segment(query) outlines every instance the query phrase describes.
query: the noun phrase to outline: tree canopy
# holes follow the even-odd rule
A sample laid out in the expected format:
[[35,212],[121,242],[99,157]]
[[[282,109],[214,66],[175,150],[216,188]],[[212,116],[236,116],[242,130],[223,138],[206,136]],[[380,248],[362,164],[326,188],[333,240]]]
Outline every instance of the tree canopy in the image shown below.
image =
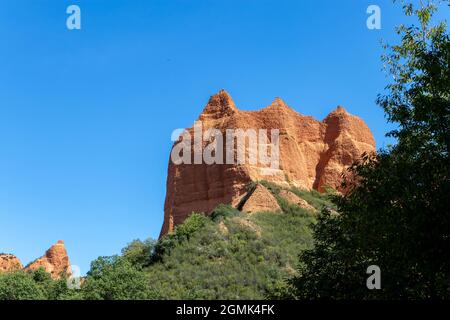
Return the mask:
[[[405,14],[416,18],[417,24],[398,26],[397,31],[401,39],[399,45],[385,46],[387,53],[382,57],[388,73],[394,80],[386,86],[386,92],[378,96],[377,102],[384,110],[388,121],[396,123],[398,128],[387,134],[397,139],[397,144],[375,154],[365,155],[362,160],[351,167],[343,184],[349,191],[344,195],[335,195],[332,200],[338,208],[339,215],[332,215],[325,210],[314,228],[315,247],[301,254],[300,260],[299,275],[290,281],[292,297],[310,299],[321,298],[382,299],[425,299],[450,298],[450,202],[449,163],[450,69],[450,43],[446,24],[433,22],[433,15],[439,7],[431,1],[421,1],[418,7],[408,2],[403,7]],[[366,287],[367,269],[371,264],[381,267],[381,290],[370,290]]]

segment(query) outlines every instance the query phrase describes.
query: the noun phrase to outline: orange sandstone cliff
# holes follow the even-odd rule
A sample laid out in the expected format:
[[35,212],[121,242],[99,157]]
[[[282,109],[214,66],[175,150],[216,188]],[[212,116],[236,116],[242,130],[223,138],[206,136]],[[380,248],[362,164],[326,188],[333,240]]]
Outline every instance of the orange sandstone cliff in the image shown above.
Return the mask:
[[[247,191],[246,187],[251,181],[266,180],[285,186],[291,185],[306,189],[315,189],[322,191],[326,186],[340,190],[342,172],[363,154],[361,153],[375,151],[375,143],[372,133],[363,120],[350,114],[340,106],[331,112],[323,121],[319,121],[310,116],[303,115],[290,108],[285,102],[278,98],[265,108],[255,111],[247,111],[239,110],[228,93],[223,90],[212,96],[197,121],[201,121],[203,133],[212,127],[224,133],[228,129],[266,129],[269,142],[271,138],[269,133],[274,129],[279,129],[279,165],[277,169],[270,169],[270,174],[267,173],[268,165],[258,164],[208,164],[204,163],[198,164],[175,164],[169,160],[164,217],[161,235],[171,231],[175,225],[182,223],[188,215],[194,212],[210,213],[219,203],[237,205]],[[195,143],[192,139],[191,158],[194,159]],[[188,132],[193,136],[194,128],[189,128]],[[252,151],[249,145],[246,156]],[[202,142],[204,148],[208,142]]]

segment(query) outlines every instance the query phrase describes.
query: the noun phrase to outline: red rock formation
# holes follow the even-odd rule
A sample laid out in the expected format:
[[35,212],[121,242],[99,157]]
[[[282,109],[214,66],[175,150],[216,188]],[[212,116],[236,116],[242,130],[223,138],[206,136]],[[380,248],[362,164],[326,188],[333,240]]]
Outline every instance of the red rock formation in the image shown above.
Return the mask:
[[19,259],[15,256],[11,254],[0,254],[0,272],[8,272],[15,271],[23,269],[23,266]]
[[24,268],[27,270],[34,270],[43,267],[45,271],[49,273],[53,279],[58,279],[62,276],[70,276],[72,272],[68,255],[64,245],[64,241],[59,240],[56,244],[46,251],[45,255],[37,259]]
[[258,184],[246,200],[242,208],[242,212],[251,213],[259,212],[268,211],[274,212],[281,211],[281,209],[277,201],[273,195],[262,185]]
[[338,189],[342,180],[341,173],[365,152],[371,152],[375,151],[375,143],[372,134],[362,119],[347,113],[343,107],[339,106],[325,118],[323,122],[326,126],[326,130],[324,139],[328,149],[323,153],[317,166],[317,178],[312,187],[321,191],[325,185]]
[[[164,219],[161,235],[171,231],[174,226],[182,222],[192,211],[210,213],[219,203],[237,205],[246,191],[246,187],[250,181],[267,180],[282,185],[291,185],[306,189],[316,189],[321,191],[326,185],[339,190],[341,181],[340,175],[346,167],[359,158],[362,153],[375,151],[375,142],[369,129],[361,119],[348,113],[340,106],[332,112],[322,121],[318,121],[311,117],[300,114],[289,107],[279,98],[275,99],[272,104],[258,111],[246,111],[238,110],[228,93],[222,90],[211,98],[198,119],[202,124],[203,133],[212,127],[225,134],[226,129],[266,129],[269,141],[271,129],[279,129],[280,162],[278,169],[270,169],[271,175],[267,175],[267,165],[251,164],[194,164],[194,151],[196,146],[193,139],[191,153],[192,164],[175,164],[169,160]],[[186,130],[193,136],[194,128]],[[244,152],[248,155],[253,150],[249,148]],[[210,143],[203,141],[202,148]]]

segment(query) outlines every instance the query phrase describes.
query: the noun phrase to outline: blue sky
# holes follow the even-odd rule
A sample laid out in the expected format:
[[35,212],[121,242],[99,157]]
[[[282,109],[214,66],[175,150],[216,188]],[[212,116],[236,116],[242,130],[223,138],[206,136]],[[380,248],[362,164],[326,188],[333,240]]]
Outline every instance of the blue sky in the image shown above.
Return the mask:
[[[339,104],[365,120],[374,134],[378,148],[392,142],[383,136],[389,129],[382,111],[375,104],[376,96],[388,81],[382,72],[380,39],[393,40],[393,27],[403,19],[399,9],[386,0],[303,1],[227,0],[131,0],[70,0],[0,0],[0,153],[0,252],[15,253],[26,265],[59,239],[65,240],[72,263],[80,266],[84,274],[89,268],[89,263],[98,256],[116,254],[132,239],[158,236],[162,222],[167,167],[171,145],[170,136],[173,129],[191,126],[212,94],[224,87],[232,96],[239,108],[250,110],[265,107],[278,95],[299,112],[322,119]],[[72,4],[80,5],[82,13],[82,30],[69,31],[66,27],[66,7]],[[382,11],[382,30],[366,29],[366,8],[372,3],[380,6]]]

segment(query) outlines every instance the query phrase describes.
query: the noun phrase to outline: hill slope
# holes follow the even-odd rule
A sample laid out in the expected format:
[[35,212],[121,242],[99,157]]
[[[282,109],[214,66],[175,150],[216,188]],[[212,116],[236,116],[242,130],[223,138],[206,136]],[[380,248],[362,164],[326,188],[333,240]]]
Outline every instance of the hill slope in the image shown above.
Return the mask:
[[228,205],[219,205],[208,217],[202,214],[192,213],[183,224],[176,226],[173,233],[165,235],[157,241],[150,240],[144,241],[135,240],[122,250],[121,256],[101,257],[91,263],[91,269],[83,280],[80,290],[72,290],[67,288],[65,279],[53,280],[44,270],[20,271],[0,274],[0,299],[204,299],[263,299],[283,287],[285,278],[295,275],[299,252],[313,246],[311,224],[315,223],[318,210],[325,205],[330,205],[325,196],[315,191],[304,191],[294,188],[289,189],[293,194],[307,201],[306,209],[285,199],[286,190],[266,181],[248,186],[255,189],[264,186],[276,200],[283,211],[246,213],[237,210]]
[[[261,212],[250,214],[237,211],[229,206],[221,205],[208,217],[196,214],[191,215],[182,225],[176,227],[173,234],[165,236],[156,244],[153,256],[158,258],[152,264],[144,269],[150,280],[150,287],[156,298],[163,299],[263,299],[276,288],[282,286],[285,278],[294,274],[298,260],[298,255],[303,249],[311,248],[313,243],[310,225],[315,222],[317,211],[307,210],[288,202],[279,196],[281,188],[273,184],[263,182],[277,199],[283,212]],[[312,207],[319,209],[324,205],[329,205],[325,196],[313,191],[302,191],[298,189],[291,190],[305,198]]]

